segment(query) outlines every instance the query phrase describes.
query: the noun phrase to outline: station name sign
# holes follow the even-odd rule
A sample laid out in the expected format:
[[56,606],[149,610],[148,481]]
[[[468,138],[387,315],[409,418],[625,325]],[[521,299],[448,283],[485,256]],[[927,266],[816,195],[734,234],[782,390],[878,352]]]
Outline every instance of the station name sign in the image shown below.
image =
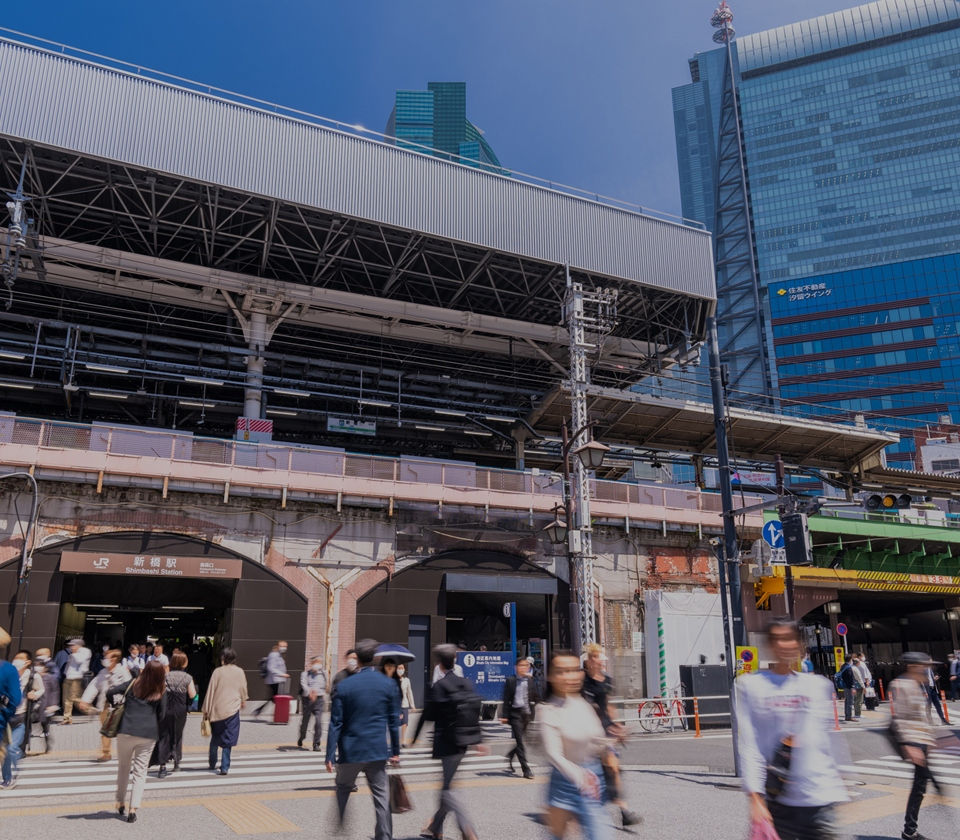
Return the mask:
[[188,557],[146,553],[140,555],[75,551],[62,551],[59,571],[69,573],[100,574],[130,576],[197,578],[241,579],[243,560],[226,558]]

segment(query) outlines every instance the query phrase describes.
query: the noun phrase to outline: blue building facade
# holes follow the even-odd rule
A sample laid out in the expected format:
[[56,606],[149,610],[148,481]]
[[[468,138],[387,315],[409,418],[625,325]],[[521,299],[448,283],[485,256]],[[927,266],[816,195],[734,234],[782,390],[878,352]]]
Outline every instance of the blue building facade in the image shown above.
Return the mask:
[[[756,256],[762,290],[766,334],[782,411],[839,420],[862,414],[870,425],[908,431],[927,423],[960,422],[960,219],[960,4],[946,0],[885,0],[735,41],[740,109]],[[683,212],[709,225],[715,173],[710,171],[708,138],[720,85],[718,49],[696,57],[694,82],[673,92]],[[889,459],[907,463],[912,441],[905,440]]]
[[430,82],[426,91],[400,90],[396,91],[395,104],[384,133],[399,146],[500,172],[501,166],[497,156],[484,138],[483,133],[466,118],[466,84],[461,82]]

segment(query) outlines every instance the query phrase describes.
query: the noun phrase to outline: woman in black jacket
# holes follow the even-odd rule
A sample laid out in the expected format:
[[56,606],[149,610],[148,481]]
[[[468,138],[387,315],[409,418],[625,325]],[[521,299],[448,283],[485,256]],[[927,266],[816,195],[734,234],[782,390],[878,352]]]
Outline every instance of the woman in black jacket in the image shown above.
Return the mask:
[[147,663],[140,675],[133,682],[118,686],[113,692],[115,698],[122,698],[124,708],[117,735],[118,767],[116,806],[119,814],[124,815],[127,790],[132,779],[132,792],[127,823],[135,822],[142,797],[149,765],[150,756],[159,737],[159,723],[166,711],[165,685],[167,671],[159,661],[155,660]]

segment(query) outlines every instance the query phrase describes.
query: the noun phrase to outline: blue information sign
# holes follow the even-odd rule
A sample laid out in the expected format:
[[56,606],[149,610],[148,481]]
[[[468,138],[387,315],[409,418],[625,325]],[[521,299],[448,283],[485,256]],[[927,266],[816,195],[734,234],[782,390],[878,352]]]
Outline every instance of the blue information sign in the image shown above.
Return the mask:
[[762,535],[765,542],[772,548],[785,548],[782,522],[779,520],[772,520],[764,524],[762,531]]
[[457,660],[463,671],[465,677],[473,682],[480,697],[485,700],[501,701],[506,678],[515,674],[515,655],[509,652],[487,651],[462,651],[458,653]]

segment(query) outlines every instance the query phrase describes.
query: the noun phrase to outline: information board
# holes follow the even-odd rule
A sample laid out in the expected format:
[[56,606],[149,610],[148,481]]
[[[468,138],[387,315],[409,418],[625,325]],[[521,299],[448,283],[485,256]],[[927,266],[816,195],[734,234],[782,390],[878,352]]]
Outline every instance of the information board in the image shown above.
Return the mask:
[[501,701],[506,678],[515,674],[515,657],[513,653],[504,651],[462,651],[458,653],[457,660],[463,671],[465,677],[473,682],[480,697],[485,700]]

